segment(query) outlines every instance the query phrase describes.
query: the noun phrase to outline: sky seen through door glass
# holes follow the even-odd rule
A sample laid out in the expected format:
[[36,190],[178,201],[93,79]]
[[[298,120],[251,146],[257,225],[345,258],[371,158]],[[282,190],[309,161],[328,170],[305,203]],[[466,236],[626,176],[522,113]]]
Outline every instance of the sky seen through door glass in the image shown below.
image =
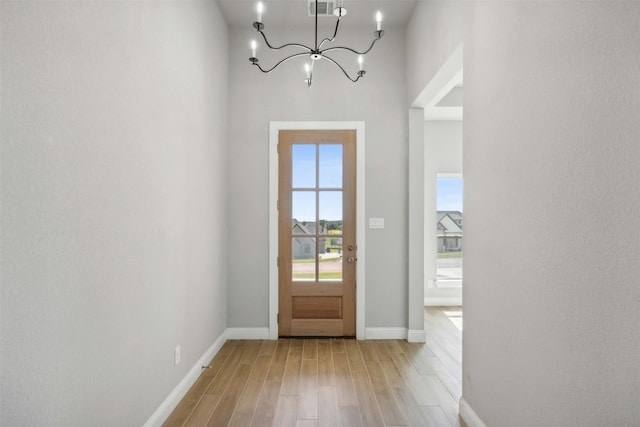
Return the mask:
[[[294,191],[300,189],[311,189],[316,187],[316,145],[308,144],[294,144],[292,148],[293,166],[292,185],[294,189],[293,217],[299,221],[315,222],[315,192],[308,192],[304,195],[302,191]],[[319,189],[342,189],[342,162],[343,154],[341,145],[335,144],[320,144],[319,149]],[[320,220],[336,221],[342,219],[342,191],[320,191]],[[309,198],[309,203],[301,202]]]

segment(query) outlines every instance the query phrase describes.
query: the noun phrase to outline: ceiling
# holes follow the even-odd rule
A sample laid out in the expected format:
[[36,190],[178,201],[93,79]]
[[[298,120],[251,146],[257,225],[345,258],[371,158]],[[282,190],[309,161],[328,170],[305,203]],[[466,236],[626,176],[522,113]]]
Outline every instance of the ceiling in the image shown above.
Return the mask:
[[[405,27],[410,19],[418,0],[344,0],[344,6],[348,13],[343,19],[341,25],[358,26],[375,25],[375,14],[379,9],[383,15],[383,27]],[[263,21],[267,27],[272,26],[301,27],[313,22],[314,17],[309,17],[307,11],[307,0],[262,0],[264,7]],[[256,20],[256,6],[259,0],[217,0],[220,10],[230,28],[249,26]],[[319,17],[319,26],[330,26],[335,25],[335,18]]]

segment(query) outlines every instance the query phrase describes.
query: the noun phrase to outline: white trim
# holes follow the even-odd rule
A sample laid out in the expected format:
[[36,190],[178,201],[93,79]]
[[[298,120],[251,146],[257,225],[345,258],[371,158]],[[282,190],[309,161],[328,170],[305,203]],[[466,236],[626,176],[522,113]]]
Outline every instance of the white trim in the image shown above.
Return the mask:
[[424,297],[424,306],[462,306],[462,297],[461,296],[457,297]]
[[469,427],[486,427],[486,425],[475,412],[466,401],[462,396],[459,403],[459,415]]
[[227,339],[252,340],[266,340],[270,339],[269,328],[267,327],[256,327],[252,328],[226,328],[226,335]]
[[456,86],[462,86],[463,82],[463,45],[460,44],[410,106],[424,109],[424,120],[462,120],[463,116],[463,107],[440,107],[436,105]]
[[407,337],[407,341],[413,343],[422,343],[426,342],[426,334],[424,330],[419,330],[409,329],[408,332]]
[[208,365],[226,341],[226,329],[206,351],[165,399],[142,427],[161,427],[166,420],[201,374],[202,370],[202,366]]
[[356,166],[357,170],[356,211],[357,218],[356,243],[358,250],[358,260],[356,274],[357,285],[356,292],[356,339],[364,339],[365,335],[365,231],[365,123],[361,121],[344,122],[332,121],[306,122],[282,122],[274,121],[270,123],[269,138],[270,161],[269,186],[269,327],[269,339],[278,339],[277,315],[278,311],[278,272],[277,267],[278,245],[278,218],[277,209],[278,187],[278,157],[277,148],[279,130],[356,130]]
[[401,327],[389,327],[385,328],[371,327],[366,329],[366,339],[370,340],[387,339],[407,339],[407,328]]

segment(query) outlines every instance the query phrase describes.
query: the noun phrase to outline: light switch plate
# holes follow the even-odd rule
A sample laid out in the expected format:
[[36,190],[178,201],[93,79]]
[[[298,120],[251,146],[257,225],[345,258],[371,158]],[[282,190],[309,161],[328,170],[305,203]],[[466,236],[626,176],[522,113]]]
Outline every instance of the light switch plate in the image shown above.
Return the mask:
[[384,218],[369,218],[369,229],[384,229]]

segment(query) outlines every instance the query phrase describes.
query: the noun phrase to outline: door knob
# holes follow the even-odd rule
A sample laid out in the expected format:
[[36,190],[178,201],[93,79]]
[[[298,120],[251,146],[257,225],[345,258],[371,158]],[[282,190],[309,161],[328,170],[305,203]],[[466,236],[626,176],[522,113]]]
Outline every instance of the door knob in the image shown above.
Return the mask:
[[348,263],[353,263],[355,260],[355,258],[353,257],[348,257],[347,260]]

